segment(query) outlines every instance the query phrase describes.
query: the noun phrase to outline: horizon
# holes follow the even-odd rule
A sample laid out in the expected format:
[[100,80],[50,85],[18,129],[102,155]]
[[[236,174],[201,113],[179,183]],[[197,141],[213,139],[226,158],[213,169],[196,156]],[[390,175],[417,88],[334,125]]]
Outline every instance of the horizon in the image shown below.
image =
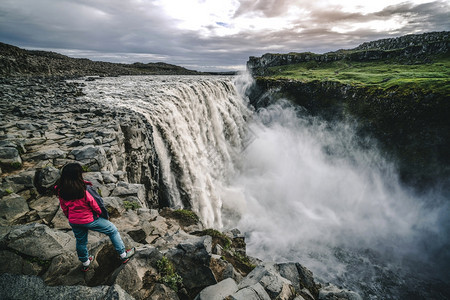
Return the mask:
[[421,0],[380,0],[375,2],[342,0],[337,5],[330,0],[320,0],[310,3],[300,0],[261,0],[257,1],[243,0],[229,0],[220,2],[209,0],[162,0],[149,1],[135,0],[127,2],[112,0],[108,2],[83,0],[79,1],[31,0],[5,0],[0,3],[0,41],[28,50],[51,51],[75,58],[85,58],[95,61],[132,64],[136,62],[145,63],[162,62],[202,72],[244,71],[249,56],[260,56],[266,53],[312,52],[320,54],[345,49],[352,49],[365,42],[408,35],[450,30],[450,2],[442,0],[433,1]]

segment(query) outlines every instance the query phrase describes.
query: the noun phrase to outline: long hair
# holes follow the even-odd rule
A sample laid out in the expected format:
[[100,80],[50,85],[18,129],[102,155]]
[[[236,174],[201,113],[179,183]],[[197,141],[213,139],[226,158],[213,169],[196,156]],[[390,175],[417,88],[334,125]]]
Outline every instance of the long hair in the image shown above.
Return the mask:
[[83,170],[81,165],[78,163],[69,163],[63,167],[60,178],[57,183],[56,193],[64,200],[73,200],[83,198],[85,197],[86,186],[82,175]]

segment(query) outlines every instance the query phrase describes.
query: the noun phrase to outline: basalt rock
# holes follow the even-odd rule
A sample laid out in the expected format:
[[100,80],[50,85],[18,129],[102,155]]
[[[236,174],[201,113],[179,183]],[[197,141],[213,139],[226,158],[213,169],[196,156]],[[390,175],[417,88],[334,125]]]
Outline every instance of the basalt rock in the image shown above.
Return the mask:
[[[311,294],[312,299],[317,300],[317,286],[309,272],[298,264],[265,264],[251,272],[261,262],[246,255],[245,236],[235,229],[222,235],[231,241],[226,245],[215,242],[200,220],[194,218],[188,223],[174,217],[177,213],[172,209],[159,210],[166,202],[161,193],[159,164],[152,138],[152,128],[141,115],[124,109],[107,109],[96,103],[80,103],[76,98],[81,92],[77,85],[56,79],[30,78],[0,78],[0,93],[4,101],[0,101],[0,147],[16,149],[23,161],[19,169],[2,168],[0,191],[0,298],[11,299],[183,299],[205,298],[212,293],[233,299],[291,299]],[[94,232],[89,233],[89,250],[95,257],[88,272],[82,273],[75,249],[75,239],[67,219],[59,207],[59,202],[52,189],[62,166],[76,160],[84,166],[86,179],[91,181],[104,198],[107,208],[127,247],[136,247],[137,253],[127,264],[123,264],[107,236]],[[193,233],[203,232],[201,237]]]

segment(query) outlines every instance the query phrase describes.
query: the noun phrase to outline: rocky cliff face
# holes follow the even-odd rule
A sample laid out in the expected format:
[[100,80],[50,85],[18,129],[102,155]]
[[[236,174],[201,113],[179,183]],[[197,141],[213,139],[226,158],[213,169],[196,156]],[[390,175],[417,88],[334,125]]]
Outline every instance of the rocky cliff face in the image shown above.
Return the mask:
[[366,61],[390,59],[394,59],[400,61],[407,61],[411,63],[421,62],[425,62],[429,59],[429,55],[448,53],[450,48],[450,32],[434,32],[417,35],[409,35],[396,38],[386,39],[364,43],[354,49],[346,50],[340,50],[323,54],[305,53],[299,53],[279,54],[267,53],[260,57],[250,57],[247,63],[247,68],[253,76],[262,76],[271,75],[269,67],[293,64],[310,61],[323,62],[329,62],[341,60],[358,61]]
[[[152,127],[136,113],[124,109],[104,107],[96,103],[80,101],[77,97],[80,93],[80,86],[55,79],[26,77],[22,78],[5,78],[0,81],[0,227],[0,299],[196,299],[201,300],[226,299],[360,299],[358,294],[329,285],[321,285],[315,282],[311,272],[298,263],[269,263],[247,256],[244,235],[236,229],[223,232],[205,228],[196,215],[189,211],[160,208],[165,202],[160,196],[162,188],[159,184],[160,171],[151,136]],[[95,258],[88,273],[82,273],[75,249],[75,239],[66,218],[59,207],[59,201],[52,193],[52,188],[59,175],[60,166],[73,161],[81,163],[85,170],[84,177],[93,183],[103,197],[113,223],[117,226],[127,247],[137,247],[137,254],[125,265],[121,263],[107,236],[91,232],[89,236],[89,249]]]
[[190,70],[177,66],[164,63],[151,63],[145,64],[141,63],[127,64],[110,63],[106,62],[92,61],[88,59],[82,59],[72,58],[53,52],[25,50],[8,44],[0,43],[0,77],[11,76],[37,75],[42,76],[71,76],[71,77],[96,75],[107,76],[132,75],[176,74],[183,75],[193,75],[200,74],[199,72]]

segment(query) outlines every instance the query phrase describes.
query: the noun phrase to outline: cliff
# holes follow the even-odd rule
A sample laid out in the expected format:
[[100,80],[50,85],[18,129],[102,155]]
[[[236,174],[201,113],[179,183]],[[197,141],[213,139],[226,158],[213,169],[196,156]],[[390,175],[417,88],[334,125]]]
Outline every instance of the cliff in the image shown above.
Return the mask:
[[[260,298],[267,299],[331,299],[338,296],[342,299],[360,299],[359,294],[330,285],[317,284],[310,270],[297,263],[283,263],[263,262],[246,254],[245,236],[236,229],[221,232],[206,227],[192,211],[165,208],[159,162],[152,139],[152,128],[143,116],[124,108],[106,107],[94,102],[83,102],[76,98],[82,93],[78,85],[53,78],[21,77],[9,77],[0,80],[0,155],[0,299],[188,299],[209,300],[219,296],[240,299]],[[118,229],[127,247],[136,247],[138,253],[125,265],[120,261],[107,236],[93,232],[89,233],[89,249],[95,258],[88,273],[80,272],[81,265],[76,256],[75,240],[68,222],[59,207],[59,201],[51,192],[63,164],[78,161],[85,171],[84,178],[90,181],[103,197],[112,221]]]
[[108,76],[131,75],[196,75],[202,73],[195,71],[186,69],[179,66],[163,63],[149,63],[145,64],[141,63],[127,64],[113,63],[94,61],[82,58],[73,58],[53,52],[29,50],[22,49],[8,44],[0,43],[0,77],[17,76],[23,76],[27,75],[32,76],[69,76],[73,77],[84,76]]
[[448,156],[450,149],[450,83],[448,69],[450,65],[449,48],[450,32],[435,32],[430,34],[414,35],[365,43],[352,50],[341,50],[320,55],[310,53],[292,54],[266,54],[259,58],[251,57],[247,65],[255,80],[254,84],[249,93],[250,102],[257,108],[265,106],[280,98],[286,98],[304,107],[310,112],[330,120],[352,118],[358,121],[360,135],[375,137],[380,143],[381,150],[389,157],[396,161],[403,181],[421,190],[436,184],[449,187],[450,173],[450,160]]
[[281,54],[267,53],[260,57],[250,57],[247,63],[247,68],[253,76],[265,76],[275,74],[268,68],[278,66],[289,65],[312,61],[317,62],[331,62],[343,60],[356,61],[361,61],[388,60],[409,63],[424,63],[429,62],[431,56],[448,53],[450,48],[450,32],[436,32],[413,35],[408,35],[396,38],[385,39],[364,43],[354,49],[346,50],[340,50],[323,54],[315,54],[310,52]]

